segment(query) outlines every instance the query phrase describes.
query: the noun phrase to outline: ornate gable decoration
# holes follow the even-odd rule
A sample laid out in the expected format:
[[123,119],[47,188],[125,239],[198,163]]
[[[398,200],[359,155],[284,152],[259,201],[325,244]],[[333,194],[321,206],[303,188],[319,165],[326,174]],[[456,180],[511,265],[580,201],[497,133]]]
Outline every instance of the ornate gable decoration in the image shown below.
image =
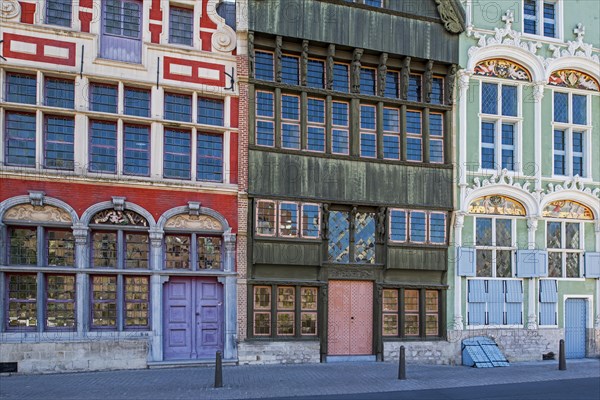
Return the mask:
[[568,41],[566,50],[563,46],[550,45],[549,48],[553,53],[552,58],[544,59],[544,65],[547,66],[556,59],[563,57],[573,57],[573,56],[586,58],[596,63],[600,63],[600,59],[598,55],[593,53],[593,48],[592,44],[584,43],[585,28],[582,23],[578,23],[573,32],[578,38],[574,41]]
[[68,224],[72,223],[71,215],[63,209],[51,205],[37,206],[29,204],[19,204],[7,210],[4,215],[4,220],[28,222],[53,223],[64,223]]
[[16,0],[2,0],[0,3],[0,20],[5,20],[16,19],[21,13],[21,8],[20,3]]
[[507,79],[526,81],[531,81],[531,75],[525,68],[518,64],[505,59],[489,59],[481,62],[474,67],[474,74],[477,75]]
[[482,35],[476,32],[468,31],[466,35],[471,36],[478,40],[477,46],[473,46],[469,49],[468,54],[469,58],[473,57],[477,52],[483,48],[496,45],[503,45],[515,47],[526,50],[536,56],[537,50],[541,48],[542,46],[540,42],[521,41],[522,34],[519,32],[512,29],[512,23],[514,20],[514,13],[509,9],[502,18],[505,23],[505,28],[494,28],[495,34],[491,38],[486,35]]
[[121,211],[112,209],[108,209],[99,212],[94,215],[91,220],[91,223],[96,224],[123,225],[133,226],[148,227],[148,223],[146,219],[142,216],[134,211],[128,210]]
[[446,30],[452,33],[460,33],[464,31],[463,19],[453,4],[453,0],[435,0],[437,7],[438,12],[444,24]]
[[469,205],[469,214],[488,214],[499,215],[522,216],[526,215],[526,211],[523,205],[514,199],[505,196],[494,195],[488,196],[481,197],[475,200]]
[[480,188],[489,186],[498,185],[505,185],[513,187],[524,191],[536,197],[536,193],[530,193],[529,190],[530,182],[526,181],[522,184],[518,182],[513,182],[513,177],[509,174],[507,169],[503,169],[499,174],[495,173],[489,178],[481,181],[479,177],[474,178],[472,187],[466,189],[466,193],[467,195]]
[[600,188],[592,189],[588,187],[586,188],[583,182],[581,181],[579,176],[575,176],[574,178],[566,180],[563,184],[556,184],[550,183],[546,186],[548,187],[547,193],[541,195],[543,197],[547,194],[555,193],[560,192],[566,190],[578,191],[584,193],[600,198]]
[[579,71],[568,69],[554,71],[549,78],[549,84],[551,85],[570,88],[596,91],[600,91],[599,84],[594,78],[589,75]]
[[575,219],[592,220],[594,219],[593,212],[587,207],[577,202],[569,200],[557,200],[549,203],[544,209],[542,213],[543,217],[567,219]]
[[223,228],[220,222],[216,219],[207,215],[193,215],[179,214],[169,219],[165,224],[165,228],[182,229],[193,231],[217,231],[221,232]]

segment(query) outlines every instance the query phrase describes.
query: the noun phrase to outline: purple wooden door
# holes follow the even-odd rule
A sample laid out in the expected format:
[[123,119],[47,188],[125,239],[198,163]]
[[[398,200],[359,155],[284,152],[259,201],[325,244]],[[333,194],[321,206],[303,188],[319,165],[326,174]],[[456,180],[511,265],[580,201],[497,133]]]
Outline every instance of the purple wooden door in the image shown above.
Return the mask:
[[217,282],[215,278],[198,278],[172,277],[169,282],[165,284],[163,308],[164,312],[164,360],[214,358],[216,350],[223,350],[223,292],[222,285]]

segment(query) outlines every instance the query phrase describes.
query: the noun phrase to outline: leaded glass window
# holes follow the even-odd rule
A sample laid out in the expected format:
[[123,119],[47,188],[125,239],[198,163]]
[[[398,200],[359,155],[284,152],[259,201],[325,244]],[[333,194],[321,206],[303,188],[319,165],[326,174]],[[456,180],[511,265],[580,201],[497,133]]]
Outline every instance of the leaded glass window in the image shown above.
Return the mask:
[[223,142],[223,136],[221,135],[198,133],[197,138],[197,180],[202,181],[223,182],[223,157],[224,153]]
[[281,59],[282,78],[282,82],[287,84],[298,85],[299,83],[299,58],[294,56],[284,55]]
[[210,237],[198,236],[197,239],[198,263],[198,269],[201,270],[205,269],[214,270],[222,269],[221,260],[221,239],[217,237]]
[[9,261],[11,265],[37,265],[37,230],[34,228],[9,228]]
[[355,228],[354,237],[354,261],[358,263],[375,263],[375,233],[376,229],[375,214],[371,213],[360,213],[356,213],[354,224]]
[[348,103],[340,102],[332,102],[332,138],[331,149],[333,154],[340,154],[349,155],[349,107]]
[[124,276],[124,302],[125,306],[124,315],[124,327],[132,329],[149,328],[149,277],[141,276]]
[[45,233],[47,242],[47,266],[70,267],[75,266],[75,241],[72,232],[68,230],[63,230],[47,229]]
[[44,133],[44,163],[46,168],[65,170],[73,170],[74,166],[74,120],[72,117],[54,116],[45,116]]
[[262,236],[275,236],[276,218],[276,211],[275,202],[263,200],[257,201],[256,218],[256,234]]
[[198,123],[203,124],[218,126],[224,126],[224,101],[220,99],[198,98]]
[[144,117],[150,117],[150,99],[151,95],[149,90],[134,88],[130,88],[126,87],[124,90],[124,113],[128,115]]
[[191,179],[191,132],[183,130],[169,129],[164,129],[164,135],[163,176],[166,178],[181,179]]
[[89,88],[90,94],[90,111],[112,113],[117,113],[118,95],[118,90],[117,86],[97,83],[92,83]]
[[320,228],[320,209],[319,205],[315,204],[302,204],[302,237],[313,238],[319,238]]
[[395,288],[385,288],[382,292],[382,309],[383,335],[395,337],[415,337],[438,336],[441,334],[440,329],[440,291],[431,289]]
[[525,0],[523,6],[523,16],[524,14],[523,28],[525,33],[553,38],[559,37],[558,36],[557,0],[543,1],[545,0]]
[[398,98],[400,77],[398,72],[394,71],[387,71],[386,75],[385,90],[385,97],[392,98]]
[[581,275],[581,260],[583,243],[581,235],[582,227],[579,222],[548,221],[546,227],[546,241],[548,252],[548,276],[560,278],[579,278]]
[[400,159],[400,126],[399,122],[400,110],[398,109],[385,107],[383,110],[383,129],[384,133],[383,140],[383,159],[392,159],[396,160]]
[[317,311],[318,289],[313,287],[301,287],[301,334],[304,335],[317,335]]
[[7,330],[35,330],[38,324],[37,315],[37,274],[7,274],[6,278],[8,283],[8,291],[7,295],[8,299],[8,319]]
[[429,124],[430,137],[429,144],[429,156],[430,162],[435,163],[444,163],[444,132],[443,115],[440,113],[430,113]]
[[74,275],[46,275],[46,302],[45,325],[46,329],[51,330],[73,330],[76,326],[76,313],[75,309],[76,293],[76,280]]
[[281,98],[281,136],[282,134],[281,143],[282,148],[295,149],[300,149],[300,96],[282,95]]
[[308,60],[307,73],[307,86],[315,88],[324,88],[324,62],[317,60]]
[[279,235],[283,237],[298,237],[299,233],[298,221],[299,219],[299,211],[297,203],[281,202],[279,204]]
[[255,106],[256,112],[256,144],[262,146],[273,147],[275,142],[274,102],[274,94],[269,92],[256,91],[256,102]]
[[476,276],[481,277],[507,278],[512,277],[514,253],[516,249],[515,239],[513,233],[514,223],[514,219],[492,217],[488,218],[482,217],[476,217],[475,243],[476,251]]
[[123,173],[129,175],[150,176],[150,127],[141,125],[124,124],[123,131]]
[[409,101],[420,102],[422,101],[422,76],[418,74],[410,74],[409,78],[408,99]]
[[192,96],[188,95],[172,93],[164,93],[164,118],[168,120],[187,122],[192,122]]
[[73,109],[74,107],[74,81],[56,78],[46,77],[44,83],[45,106]]
[[555,175],[566,176],[575,176],[586,177],[589,162],[586,156],[587,148],[589,145],[590,130],[587,126],[588,120],[588,96],[571,93],[554,91],[554,106],[553,120],[554,122],[553,171]]
[[349,66],[346,64],[335,63],[333,73],[333,90],[341,92],[348,93],[349,91]]
[[405,315],[404,332],[406,336],[419,336],[420,333],[419,314],[420,303],[419,298],[419,290],[410,290],[406,289],[404,292],[404,313]]
[[5,116],[5,164],[17,166],[32,167],[36,167],[36,114],[22,113],[6,111]]
[[277,318],[276,322],[277,326],[277,335],[285,336],[294,335],[295,330],[294,313],[293,311],[295,307],[295,287],[279,286],[277,289]]
[[360,93],[364,95],[368,95],[375,96],[376,94],[376,70],[373,68],[368,68],[362,67],[360,73]]
[[165,256],[166,262],[165,269],[190,269],[191,239],[190,235],[178,235],[170,234],[165,236]]
[[45,23],[51,25],[56,25],[66,27],[71,27],[72,5],[72,0],[46,0],[46,8]]
[[6,73],[5,84],[6,85],[5,98],[7,102],[12,102],[28,104],[36,104],[37,84],[36,76],[17,73]]
[[377,127],[376,116],[376,107],[368,105],[361,105],[360,118],[360,126],[361,130],[360,137],[360,153],[361,157],[376,158],[377,156],[377,150],[376,139],[377,135],[376,131]]
[[397,336],[398,334],[398,290],[394,289],[388,289],[382,291],[383,299],[382,303],[383,311],[383,336]]
[[189,46],[193,46],[193,36],[194,32],[193,23],[193,9],[180,8],[171,6],[169,9],[169,43],[176,44],[180,44]]
[[432,80],[431,104],[443,104],[444,102],[444,78],[439,77],[434,77]]
[[408,161],[422,161],[423,154],[422,149],[423,148],[422,141],[422,115],[420,111],[406,111],[406,128],[407,140],[406,138],[407,147],[406,152]]
[[349,263],[350,259],[350,228],[349,213],[341,211],[331,211],[329,214],[328,228],[329,226],[328,259],[330,262],[343,263]]
[[91,275],[92,297],[92,327],[99,329],[115,329],[117,325],[117,275],[107,276]]
[[272,81],[274,80],[274,64],[273,53],[260,51],[255,51],[255,79],[261,80]]
[[89,170],[92,172],[97,172],[116,173],[117,139],[117,123],[111,122],[92,120],[90,123],[90,140],[89,159],[90,157]]
[[307,110],[308,114],[307,119],[308,123],[307,130],[307,142],[306,147],[308,151],[325,152],[325,101],[321,99],[310,98],[308,99]]

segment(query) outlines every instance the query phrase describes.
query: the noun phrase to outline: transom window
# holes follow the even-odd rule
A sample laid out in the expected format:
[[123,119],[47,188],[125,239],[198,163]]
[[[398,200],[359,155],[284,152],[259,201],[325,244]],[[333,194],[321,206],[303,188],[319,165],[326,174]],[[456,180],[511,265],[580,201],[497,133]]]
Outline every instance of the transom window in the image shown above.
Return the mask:
[[382,328],[383,336],[390,337],[415,337],[440,336],[440,318],[439,320],[441,306],[439,290],[399,288],[387,288],[382,291]]
[[164,118],[168,120],[187,122],[192,122],[192,96],[190,95],[171,93],[165,93],[164,98]]
[[516,249],[516,239],[514,233],[516,225],[515,220],[507,218],[493,217],[476,217],[475,222],[476,273],[477,277],[509,278],[513,276],[514,257]]
[[548,276],[562,278],[579,278],[581,275],[581,268],[583,249],[582,227],[580,222],[551,221],[547,221],[546,228],[546,238],[548,254]]
[[422,102],[422,75],[418,74],[410,74],[409,78],[408,99],[406,100],[417,102]]
[[224,126],[224,101],[220,99],[202,98],[198,98],[198,123],[203,124],[219,126]]
[[7,73],[6,75],[5,98],[7,102],[11,102],[29,104],[36,104],[37,82],[35,75],[29,75],[18,73]]
[[[9,226],[8,231],[9,242],[8,251],[8,265],[23,266],[66,267],[73,267],[75,262],[74,259],[74,250],[75,242],[71,230],[56,228]],[[39,251],[40,248],[45,250],[40,254]]]
[[555,175],[566,176],[574,176],[587,177],[587,150],[590,132],[588,124],[588,96],[567,92],[561,92],[555,91],[553,94],[553,124],[554,128],[553,137],[553,171]]
[[318,288],[309,286],[259,285],[253,287],[252,298],[253,313],[252,324],[252,334],[257,337],[308,337],[317,335],[318,297]]
[[46,77],[44,81],[44,89],[45,105],[47,106],[74,109],[74,81],[70,80],[56,78]]
[[481,169],[506,169],[510,171],[516,170],[516,147],[518,140],[518,87],[511,85],[482,82],[481,87]]
[[303,203],[283,201],[257,200],[256,205],[256,219],[255,232],[257,236],[275,236],[293,238],[320,239],[320,205],[312,203]]
[[417,210],[390,209],[389,216],[389,224],[390,228],[389,235],[390,241],[396,243],[405,243],[432,244],[441,245],[446,244],[446,213]]
[[525,33],[537,35],[554,38],[558,37],[558,1],[556,0],[551,1],[537,0],[525,0],[523,7],[523,28]]
[[194,233],[188,234],[170,233],[165,235],[165,269],[184,270],[218,270],[222,269],[222,246],[221,237],[207,236]]
[[399,97],[399,87],[400,77],[399,72],[395,71],[387,71],[386,75],[385,86],[385,97],[391,98],[395,99]]
[[110,85],[97,83],[92,83],[89,88],[90,92],[90,110],[93,111],[117,114],[118,94],[118,87],[114,85]]
[[124,94],[124,113],[128,115],[144,117],[150,117],[150,98],[151,94],[149,90],[136,88],[125,87]]

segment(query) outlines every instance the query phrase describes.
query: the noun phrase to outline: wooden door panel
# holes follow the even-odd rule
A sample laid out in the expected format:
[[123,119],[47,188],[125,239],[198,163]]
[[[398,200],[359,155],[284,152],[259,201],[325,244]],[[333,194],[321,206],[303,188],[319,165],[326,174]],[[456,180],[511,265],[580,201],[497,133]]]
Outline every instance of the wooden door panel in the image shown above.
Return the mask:
[[350,341],[350,355],[368,355],[372,354],[373,310],[373,282],[352,282],[351,287],[351,318]]
[[328,308],[329,312],[328,325],[328,354],[333,355],[348,355],[350,351],[350,319],[351,315],[350,302],[350,283],[345,281],[329,281],[329,295]]
[[192,351],[191,337],[192,333],[191,326],[192,313],[191,298],[191,281],[186,278],[173,278],[164,286],[164,359],[189,359]]
[[223,350],[223,292],[222,285],[217,282],[215,278],[201,278],[197,280],[196,311],[196,335],[198,358],[203,358],[214,357],[216,351]]

